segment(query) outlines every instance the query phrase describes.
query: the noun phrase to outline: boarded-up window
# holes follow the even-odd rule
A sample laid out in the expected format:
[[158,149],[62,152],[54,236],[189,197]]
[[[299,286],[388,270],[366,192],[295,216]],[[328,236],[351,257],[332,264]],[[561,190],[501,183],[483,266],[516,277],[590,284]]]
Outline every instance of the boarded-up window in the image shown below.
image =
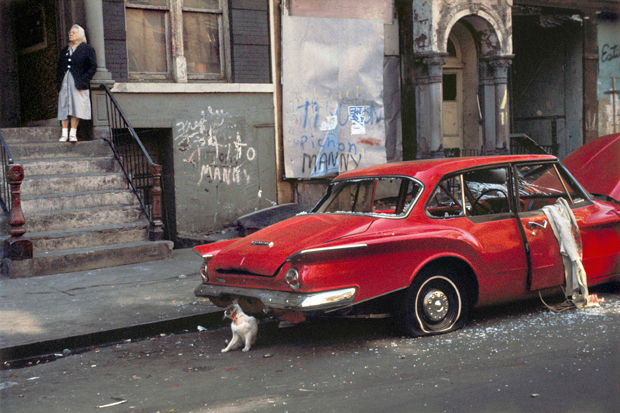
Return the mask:
[[127,44],[128,54],[128,68],[130,72],[153,73],[168,73],[167,54],[166,17],[167,13],[163,10],[154,10],[139,8],[127,8],[126,15]]
[[218,16],[213,14],[193,12],[183,12],[183,28],[184,48],[185,56],[187,60],[187,68],[189,73],[205,73],[220,74],[222,70],[220,56],[220,38],[219,31]]
[[179,59],[187,64],[187,79],[223,80],[226,76],[226,51],[224,45],[225,31],[228,30],[226,2],[222,0],[126,0],[126,19],[128,66],[130,77],[134,80],[171,79],[172,67],[179,67]]

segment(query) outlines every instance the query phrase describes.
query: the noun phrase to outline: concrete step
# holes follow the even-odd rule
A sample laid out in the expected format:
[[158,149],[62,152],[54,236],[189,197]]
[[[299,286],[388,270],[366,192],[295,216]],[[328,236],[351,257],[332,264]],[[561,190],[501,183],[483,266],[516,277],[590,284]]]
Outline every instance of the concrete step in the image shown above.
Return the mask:
[[59,193],[69,193],[103,190],[128,189],[126,179],[121,172],[117,173],[70,174],[57,176],[27,176],[23,181],[21,187],[22,194],[30,196]]
[[[146,241],[137,242],[59,251],[40,254],[36,253],[32,260],[32,273],[36,276],[82,271],[144,262],[168,258],[172,257],[173,242],[169,241],[159,241],[155,242]],[[16,261],[17,265],[27,264]]]
[[19,163],[24,167],[24,174],[26,177],[35,176],[71,174],[97,173],[112,172],[118,172],[122,170],[116,161],[111,155],[106,157],[79,158],[42,159],[32,160],[21,160]]
[[2,128],[0,131],[5,141],[10,146],[15,143],[51,142],[58,141],[61,135],[62,128],[59,126],[44,126],[30,127],[8,128]]
[[48,212],[40,212],[28,214],[25,218],[25,224],[24,226],[28,233],[73,229],[76,228],[97,226],[103,223],[107,225],[129,223],[138,221],[143,218],[143,214],[140,208],[136,206],[108,206],[107,207],[80,209],[63,210]]
[[24,160],[43,159],[93,157],[101,157],[110,156],[112,152],[107,142],[100,140],[95,140],[91,141],[85,141],[73,143],[51,142],[9,144],[9,148],[15,162],[19,163]]
[[131,190],[127,189],[121,189],[117,190],[97,191],[74,193],[63,193],[49,194],[30,196],[22,196],[22,211],[27,216],[33,213],[47,211],[54,211],[70,209],[78,209],[117,205],[115,206],[139,205],[137,198]]
[[28,233],[28,237],[31,239],[34,253],[40,253],[91,247],[124,243],[128,243],[148,241],[148,228],[149,224],[147,220],[134,222],[134,223],[89,227],[58,231],[50,231],[38,233]]

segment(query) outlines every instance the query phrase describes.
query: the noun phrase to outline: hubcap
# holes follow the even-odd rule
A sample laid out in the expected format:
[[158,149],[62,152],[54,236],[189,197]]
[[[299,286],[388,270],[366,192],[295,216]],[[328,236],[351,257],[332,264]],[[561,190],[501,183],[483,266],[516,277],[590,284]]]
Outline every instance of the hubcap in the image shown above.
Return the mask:
[[433,322],[437,322],[443,319],[447,314],[449,309],[449,305],[448,298],[442,291],[435,289],[431,289],[424,298],[423,303],[423,308],[424,312],[429,319]]

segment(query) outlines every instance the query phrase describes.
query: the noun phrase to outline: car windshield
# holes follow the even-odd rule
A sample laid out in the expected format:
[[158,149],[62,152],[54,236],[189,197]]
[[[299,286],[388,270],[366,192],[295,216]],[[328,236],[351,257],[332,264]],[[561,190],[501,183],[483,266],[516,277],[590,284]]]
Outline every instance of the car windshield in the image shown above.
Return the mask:
[[398,177],[381,177],[379,178],[367,178],[336,181],[330,185],[325,196],[312,211],[316,213],[348,213],[371,214],[384,214],[388,216],[403,216],[408,212],[420,193],[421,185],[410,178]]

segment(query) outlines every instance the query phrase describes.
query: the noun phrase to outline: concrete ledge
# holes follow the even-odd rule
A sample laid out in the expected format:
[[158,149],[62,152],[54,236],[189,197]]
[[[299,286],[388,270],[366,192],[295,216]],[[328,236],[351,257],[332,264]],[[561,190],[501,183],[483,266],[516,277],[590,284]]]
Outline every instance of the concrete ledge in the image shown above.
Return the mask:
[[115,83],[114,87],[111,89],[112,93],[181,93],[185,94],[190,93],[275,93],[275,85],[271,84],[256,84],[234,83]]
[[29,259],[17,261],[14,261],[8,258],[3,258],[1,262],[1,274],[10,278],[23,278],[30,277],[34,276],[34,259]]
[[186,330],[195,329],[199,325],[207,327],[218,327],[225,324],[223,320],[223,310],[214,308],[213,312],[209,313],[168,319],[160,321],[138,324],[126,327],[75,336],[69,336],[45,341],[0,348],[0,359],[4,362],[0,366],[0,370],[11,368],[17,368],[25,366],[34,358],[41,358],[54,359],[63,356],[56,356],[57,352],[62,354],[64,349],[71,349],[73,353],[79,353],[83,349],[93,346],[102,345],[128,340],[135,340],[162,334],[178,333]]

